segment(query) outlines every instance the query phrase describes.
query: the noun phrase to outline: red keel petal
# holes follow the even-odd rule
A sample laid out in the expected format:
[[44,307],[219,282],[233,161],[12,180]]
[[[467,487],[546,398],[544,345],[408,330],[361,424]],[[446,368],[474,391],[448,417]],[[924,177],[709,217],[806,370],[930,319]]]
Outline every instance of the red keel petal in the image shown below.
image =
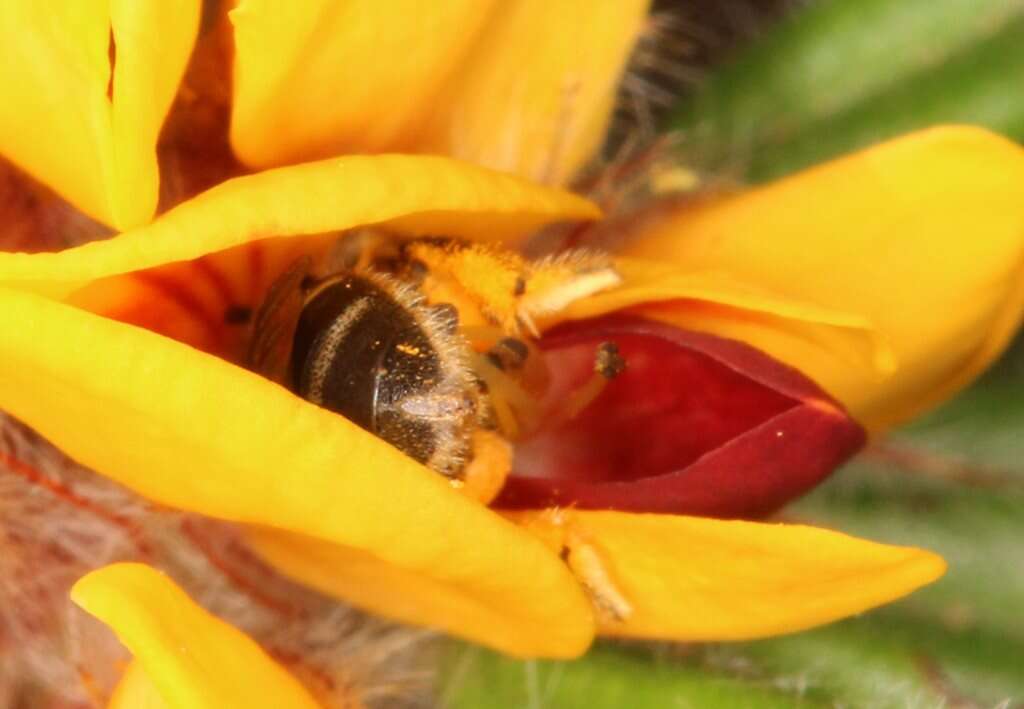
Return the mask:
[[628,366],[578,417],[518,444],[514,471],[494,506],[501,508],[534,508],[557,506],[730,517],[762,517],[812,488],[863,445],[866,434],[839,404],[805,376],[746,344],[621,314],[566,324],[548,333],[540,343],[555,379],[549,400],[555,402],[590,376],[594,350],[601,342],[616,342]]

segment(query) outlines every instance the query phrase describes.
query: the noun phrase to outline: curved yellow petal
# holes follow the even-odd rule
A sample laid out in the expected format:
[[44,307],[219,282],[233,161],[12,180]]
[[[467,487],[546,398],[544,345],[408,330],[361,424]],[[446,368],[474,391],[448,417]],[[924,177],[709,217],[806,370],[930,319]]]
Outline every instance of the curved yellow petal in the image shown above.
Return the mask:
[[[399,621],[424,625],[494,645],[494,637],[502,637],[501,647],[506,653],[526,657],[576,657],[585,650],[594,632],[593,615],[580,613],[577,594],[524,592],[520,589],[499,590],[503,582],[495,584],[494,596],[503,595],[502,601],[481,602],[480,595],[458,584],[442,583],[387,562],[369,553],[285,532],[263,528],[250,528],[246,536],[254,549],[277,569],[296,580],[329,595],[343,599],[362,609]],[[549,623],[542,631],[537,625],[535,603],[544,604]],[[479,553],[501,555],[501,551],[479,548]],[[473,582],[490,585],[486,578]],[[479,541],[467,540],[477,546]]]
[[534,230],[542,224],[560,220],[596,218],[601,213],[592,203],[569,193],[530,184],[526,181],[442,157],[388,155],[371,157],[351,156],[271,170],[227,181],[162,215],[156,221],[110,240],[94,242],[53,254],[0,254],[0,282],[62,298],[89,281],[166,264],[185,261],[271,237],[318,234],[385,222],[392,229],[403,232],[460,236],[484,241],[505,239]]
[[463,61],[457,76],[432,104],[430,118],[415,145],[417,150],[448,154],[550,184],[566,183],[601,144],[606,132],[618,86],[628,57],[643,27],[650,0],[617,0],[613,2],[594,2],[587,0],[506,0],[498,4],[471,51]]
[[[361,552],[402,569],[405,588],[394,590],[407,621],[438,625],[430,589],[447,586],[487,611],[492,622],[476,624],[485,613],[452,618],[446,627],[452,632],[513,654],[576,655],[591,641],[593,619],[576,582],[556,556],[535,539],[490,510],[456,492],[443,479],[368,432],[256,375],[172,340],[29,293],[0,289],[0,406],[40,432],[75,459],[158,503],[223,519],[282,530]],[[500,621],[512,603],[517,606],[518,628]],[[414,585],[422,578],[425,593]]]
[[662,515],[564,510],[516,513],[509,516],[562,553],[591,593],[599,612],[599,632],[605,635],[683,640],[741,640],[791,632],[830,622],[899,598],[943,575],[945,562],[932,553],[918,549],[883,545],[822,529],[793,525],[769,524]]
[[302,685],[269,657],[259,645],[243,633],[207,612],[192,600],[164,574],[142,564],[119,563],[91,572],[76,583],[70,592],[73,601],[109,626],[136,658],[111,701],[110,707],[165,707],[169,709],[222,709],[226,707],[245,707],[273,709],[319,709],[319,705]]
[[132,660],[125,670],[107,705],[107,709],[168,709],[168,705],[145,671],[142,665],[136,660]]
[[0,152],[89,215],[121,229],[148,222],[157,207],[159,181],[156,153],[157,136],[175,95],[197,33],[200,0],[83,0],[76,2],[41,3],[30,0],[5,0],[0,6],[0,85],[4,86],[4,110],[0,112]]
[[679,324],[745,340],[802,370],[840,400],[870,429],[879,430],[906,420],[940,402],[967,384],[1001,352],[1020,323],[1024,300],[1024,148],[978,128],[945,127],[912,134],[738,196],[678,210],[640,227],[626,250],[628,255],[672,260],[688,268],[721,271],[771,291],[825,307],[856,313],[870,321],[891,346],[897,367],[881,378],[864,372],[810,339],[755,319],[682,310],[667,317]]
[[614,266],[623,279],[621,285],[577,301],[554,316],[538,319],[543,328],[567,319],[585,319],[620,310],[635,310],[655,319],[677,321],[684,315],[694,319],[702,316],[723,319],[730,317],[761,323],[769,322],[779,331],[801,337],[806,345],[817,343],[828,348],[832,354],[842,356],[849,366],[858,368],[871,378],[891,370],[894,364],[891,348],[885,338],[875,330],[873,323],[862,316],[772,292],[752,283],[738,281],[727,272],[691,271],[683,264],[665,263],[633,258],[617,258]]
[[462,70],[468,49],[494,0],[456,0],[430,4],[429,9],[414,0],[301,0],[282,4],[265,0],[242,0],[229,15],[234,27],[235,53],[231,139],[235,151],[244,162],[259,168],[347,153],[399,149],[410,146],[410,135],[436,106],[436,93],[452,73]]
[[643,23],[649,0],[594,3],[583,0],[458,0],[432,5],[429,13],[413,0],[364,0],[342,3],[314,0],[292,3],[286,10],[266,0],[243,0],[232,12],[236,50],[231,140],[237,154],[249,165],[265,167],[353,152],[410,151],[446,154],[551,184],[565,183],[599,146],[604,137],[621,73]]

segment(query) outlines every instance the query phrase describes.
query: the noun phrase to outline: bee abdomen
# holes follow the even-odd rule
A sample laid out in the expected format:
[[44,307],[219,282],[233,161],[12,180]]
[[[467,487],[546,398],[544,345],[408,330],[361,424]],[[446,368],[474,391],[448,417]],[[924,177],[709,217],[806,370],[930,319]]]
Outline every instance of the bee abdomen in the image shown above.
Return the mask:
[[456,474],[461,468],[468,445],[468,427],[476,408],[466,396],[461,363],[449,361],[453,344],[436,340],[442,335],[428,331],[426,307],[405,296],[383,278],[348,272],[324,282],[311,293],[300,316],[293,344],[291,364],[293,386],[302,397],[338,413],[399,448],[409,456],[445,474]]

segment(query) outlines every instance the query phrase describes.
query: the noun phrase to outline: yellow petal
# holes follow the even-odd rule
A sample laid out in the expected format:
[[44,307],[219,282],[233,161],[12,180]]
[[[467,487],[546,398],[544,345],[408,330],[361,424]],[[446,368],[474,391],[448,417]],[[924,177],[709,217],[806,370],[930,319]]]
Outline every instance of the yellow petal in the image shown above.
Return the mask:
[[684,308],[667,317],[677,324],[742,339],[801,369],[845,404],[857,419],[875,431],[899,423],[938,403],[969,383],[1002,351],[1019,324],[1024,306],[1024,150],[1014,143],[973,127],[946,127],[915,133],[735,197],[679,210],[641,227],[626,251],[631,256],[670,259],[690,269],[720,271],[779,294],[825,307],[855,313],[868,320],[891,347],[896,366],[884,377],[854,366],[809,332],[780,331],[773,323],[729,313],[689,312]]
[[[201,608],[165,575],[143,564],[119,563],[91,572],[76,583],[71,592],[72,601],[110,626],[136,658],[111,703],[110,707],[165,707],[169,709],[223,709],[227,707],[245,707],[275,709],[316,709],[320,706],[302,685],[271,659],[261,647],[246,635]],[[155,703],[154,688],[162,703]]]
[[0,254],[0,283],[61,298],[90,311],[146,328],[237,362],[245,350],[246,329],[230,318],[230,313],[257,309],[270,283],[300,254],[323,251],[336,241],[336,232],[359,225],[385,223],[391,231],[461,236],[485,241],[528,232],[549,221],[597,216],[599,210],[581,198],[445,158],[396,156],[361,157],[354,156],[268,171],[228,181],[165,214],[151,224],[111,239],[52,254]]
[[799,334],[806,344],[816,343],[845,358],[850,367],[858,367],[868,376],[876,377],[894,367],[891,347],[870,321],[862,316],[771,292],[752,283],[739,281],[725,272],[689,271],[685,264],[663,263],[631,258],[616,258],[615,267],[624,280],[620,286],[578,301],[554,316],[539,319],[545,328],[563,320],[592,318],[615,311],[634,309],[652,318],[678,321],[681,317],[723,319],[732,317],[759,323],[769,322],[781,333]]
[[650,0],[617,0],[613,2],[594,2],[587,0],[507,0],[498,4],[454,80],[431,106],[430,119],[415,146],[418,150],[448,154],[550,184],[564,184],[598,148],[605,135],[616,92],[626,62],[643,25]]
[[431,4],[428,10],[416,0],[358,0],[340,3],[329,0],[298,0],[284,4],[267,0],[242,0],[230,14],[235,33],[234,93],[231,132],[232,145],[242,161],[259,168],[346,153],[408,148],[410,134],[435,107],[436,93],[452,73],[462,71],[467,51],[494,0],[454,0]]
[[[535,539],[496,514],[454,491],[443,479],[368,432],[258,376],[172,340],[31,294],[0,288],[0,406],[40,432],[75,459],[159,503],[223,519],[274,528],[354,550],[402,569],[403,587],[394,591],[403,619],[428,625],[444,624],[449,631],[514,654],[578,655],[592,636],[592,615],[575,581],[556,556]],[[480,613],[440,620],[434,590],[442,586],[473,600]],[[519,606],[516,628],[503,620],[511,603]]]
[[142,665],[136,660],[132,660],[125,670],[108,704],[107,709],[167,709],[167,704],[145,671]]
[[942,575],[946,563],[932,553],[917,549],[883,545],[825,530],[794,525],[769,524],[661,515],[566,510],[516,513],[509,516],[564,554],[592,595],[600,611],[599,633],[617,636],[687,640],[741,640],[791,632],[836,620],[899,598]]
[[[510,587],[500,580],[474,579],[471,583],[494,587],[486,603],[466,585],[438,582],[425,575],[414,573],[365,552],[267,528],[250,528],[247,537],[254,549],[276,568],[291,577],[326,594],[343,599],[365,610],[403,622],[420,624],[494,645],[494,637],[503,637],[500,646],[506,653],[527,657],[574,657],[585,650],[594,632],[594,620],[590,613],[580,614],[579,595]],[[476,545],[479,553],[501,555],[501,550],[485,548],[477,539],[463,539],[461,543]],[[548,625],[540,632],[535,604],[544,604]],[[473,569],[466,568],[466,582],[472,577]],[[454,527],[448,533],[455,536]]]
[[235,28],[236,53],[231,141],[239,157],[252,166],[264,167],[352,152],[411,151],[447,154],[552,184],[564,183],[595,151],[604,137],[620,76],[643,22],[650,0],[593,3],[582,0],[458,0],[433,5],[427,14],[412,0],[391,0],[336,3],[320,0],[291,3],[286,11],[265,0],[243,0],[230,15]]
[[352,156],[272,170],[227,181],[172,210],[150,224],[105,241],[100,241],[52,254],[0,254],[0,282],[62,298],[92,280],[196,258],[271,237],[316,234],[381,223],[398,232],[460,236],[483,241],[506,239],[552,221],[596,218],[600,212],[592,203],[566,192],[546,188],[446,158],[390,155],[372,157]]
[[4,86],[4,109],[0,114],[0,152],[53,189],[85,213],[121,229],[148,222],[157,207],[159,181],[155,142],[175,94],[197,33],[200,0],[82,0],[74,2],[41,3],[30,0],[5,0],[0,6],[0,85]]

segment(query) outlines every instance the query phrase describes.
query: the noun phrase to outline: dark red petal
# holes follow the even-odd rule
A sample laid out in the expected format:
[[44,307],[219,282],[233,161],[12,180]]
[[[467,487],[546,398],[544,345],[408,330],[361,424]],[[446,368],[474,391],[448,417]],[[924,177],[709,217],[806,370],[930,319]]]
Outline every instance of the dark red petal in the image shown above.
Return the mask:
[[840,405],[800,372],[743,343],[622,314],[566,324],[545,335],[540,344],[555,379],[546,406],[549,410],[591,375],[595,347],[604,341],[616,342],[627,363],[626,371],[610,382],[594,403],[572,420],[517,444],[513,473],[494,505],[500,508],[533,508],[559,506],[728,517],[760,517],[811,489],[864,444],[865,432]]

